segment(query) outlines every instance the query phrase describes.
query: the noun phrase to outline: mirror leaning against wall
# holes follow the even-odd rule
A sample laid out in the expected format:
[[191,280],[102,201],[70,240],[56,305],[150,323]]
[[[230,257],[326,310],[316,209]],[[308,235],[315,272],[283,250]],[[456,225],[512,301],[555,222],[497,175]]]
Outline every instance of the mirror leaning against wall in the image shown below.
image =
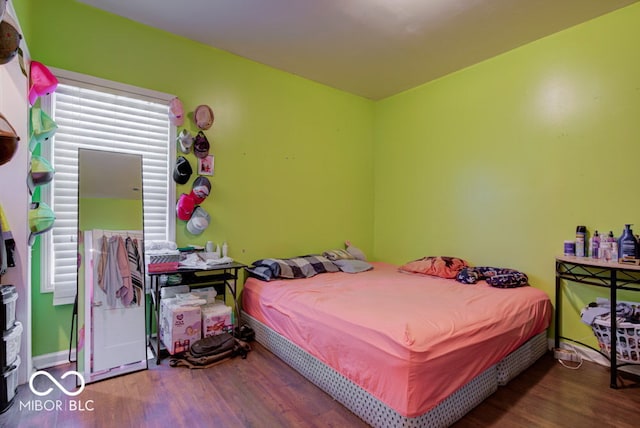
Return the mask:
[[78,247],[77,330],[76,348],[77,352],[77,369],[88,383],[135,371],[147,369],[146,329],[145,325],[146,313],[144,282],[142,156],[138,155],[79,148],[78,153]]

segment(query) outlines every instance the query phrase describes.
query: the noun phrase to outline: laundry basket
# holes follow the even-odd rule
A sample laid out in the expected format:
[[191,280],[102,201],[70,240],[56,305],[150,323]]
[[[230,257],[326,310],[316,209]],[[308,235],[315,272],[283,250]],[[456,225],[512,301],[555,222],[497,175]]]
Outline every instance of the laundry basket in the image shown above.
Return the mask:
[[[628,322],[621,322],[616,324],[616,360],[619,362],[636,363],[640,363],[640,324],[635,324]],[[597,339],[601,351],[606,355],[611,357],[611,335],[610,316],[596,316],[592,325],[592,329]]]

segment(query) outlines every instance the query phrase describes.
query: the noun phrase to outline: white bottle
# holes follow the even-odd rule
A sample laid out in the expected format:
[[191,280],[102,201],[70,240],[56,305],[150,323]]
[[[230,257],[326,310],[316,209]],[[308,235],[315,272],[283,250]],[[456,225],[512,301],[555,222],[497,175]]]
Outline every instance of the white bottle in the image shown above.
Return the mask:
[[206,246],[206,252],[208,253],[212,253],[213,251],[213,242],[211,241],[207,241]]
[[220,258],[220,249],[219,245],[216,244],[216,249],[214,253],[215,253],[214,258],[216,259]]
[[585,255],[584,251],[585,245],[584,238],[576,238],[575,245],[576,249],[575,253],[576,257],[585,257]]
[[222,248],[222,257],[227,257],[228,255],[228,246],[226,242],[224,242]]
[[612,242],[611,245],[612,249],[611,250],[611,262],[616,263],[618,263],[619,251],[617,242]]

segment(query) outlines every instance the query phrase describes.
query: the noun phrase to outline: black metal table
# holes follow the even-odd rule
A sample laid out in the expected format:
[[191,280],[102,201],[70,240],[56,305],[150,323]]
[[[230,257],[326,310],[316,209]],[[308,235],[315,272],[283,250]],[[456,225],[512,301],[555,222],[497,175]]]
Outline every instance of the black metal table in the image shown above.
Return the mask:
[[[147,342],[156,358],[156,364],[160,364],[161,358],[161,343],[159,331],[160,319],[160,311],[161,287],[168,286],[172,284],[159,284],[160,276],[167,275],[180,274],[182,278],[181,284],[189,285],[190,288],[199,287],[214,286],[219,293],[222,288],[223,296],[226,296],[225,290],[228,290],[232,298],[235,312],[235,320],[234,327],[239,327],[239,309],[237,291],[237,283],[239,276],[239,271],[247,266],[238,262],[232,262],[230,263],[215,265],[205,269],[193,269],[189,268],[185,269],[180,268],[175,270],[156,272],[148,272],[147,274],[150,278],[150,283],[151,307],[149,313],[147,335]],[[152,336],[151,332],[154,318],[157,331],[155,339]]]
[[[559,347],[561,338],[575,342],[595,350],[609,359],[611,364],[610,377],[610,388],[617,388],[617,372],[619,365],[617,359],[617,331],[615,309],[617,302],[617,291],[622,290],[640,291],[640,266],[610,262],[584,257],[560,256],[556,258],[555,307],[555,348]],[[610,304],[612,309],[611,324],[611,351],[609,356],[599,350],[576,340],[561,336],[560,330],[561,318],[561,304],[562,280],[610,289]]]

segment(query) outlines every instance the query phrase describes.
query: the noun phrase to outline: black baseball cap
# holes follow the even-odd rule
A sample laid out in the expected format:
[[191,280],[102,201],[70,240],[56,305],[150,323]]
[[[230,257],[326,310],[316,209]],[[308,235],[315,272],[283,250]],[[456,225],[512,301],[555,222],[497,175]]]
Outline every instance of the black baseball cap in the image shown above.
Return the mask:
[[183,184],[187,183],[193,171],[191,166],[188,160],[185,157],[181,156],[176,160],[176,164],[173,173],[173,178],[175,182],[179,184]]

